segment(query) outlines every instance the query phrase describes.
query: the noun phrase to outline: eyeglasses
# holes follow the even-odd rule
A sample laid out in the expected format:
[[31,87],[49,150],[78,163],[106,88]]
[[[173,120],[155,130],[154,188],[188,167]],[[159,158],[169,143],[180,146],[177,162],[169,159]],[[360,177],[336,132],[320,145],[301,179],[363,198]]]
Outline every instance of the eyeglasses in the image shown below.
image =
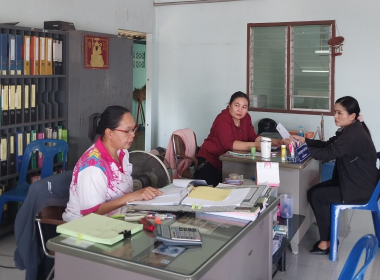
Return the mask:
[[127,131],[126,130],[114,129],[114,130],[126,133],[127,134],[135,133],[133,134],[135,134],[137,130],[137,128],[132,129]]

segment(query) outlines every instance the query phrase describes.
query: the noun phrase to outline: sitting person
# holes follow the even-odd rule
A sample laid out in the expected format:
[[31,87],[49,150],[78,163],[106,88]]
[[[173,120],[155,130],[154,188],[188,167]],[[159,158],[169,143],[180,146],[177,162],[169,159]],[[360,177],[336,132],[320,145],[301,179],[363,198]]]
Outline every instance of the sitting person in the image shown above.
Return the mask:
[[376,186],[378,179],[378,170],[376,166],[377,156],[375,148],[368,129],[364,122],[360,112],[360,108],[356,99],[350,96],[346,96],[338,99],[335,103],[335,112],[334,116],[336,126],[340,127],[336,133],[337,134],[326,142],[318,140],[306,139],[303,137],[291,136],[301,143],[306,142],[309,148],[311,156],[315,159],[325,161],[336,160],[332,179],[318,184],[312,187],[308,191],[307,196],[315,215],[319,230],[320,239],[313,247],[310,252],[312,254],[328,254],[330,245],[330,204],[363,204],[368,202]]
[[133,118],[129,110],[120,106],[111,106],[106,108],[102,114],[97,113],[90,116],[89,138],[94,142],[96,135],[100,135],[96,141],[81,157],[78,161],[73,171],[72,181],[70,187],[70,197],[65,211],[62,216],[64,221],[70,221],[91,213],[112,215],[115,210],[127,204],[127,202],[152,199],[157,196],[163,193],[159,190],[151,187],[147,187],[137,191],[133,192],[132,169],[132,164],[129,163],[129,155],[127,149],[131,146],[135,133],[134,129],[135,123]]
[[[231,97],[227,107],[218,115],[214,121],[208,137],[206,138],[197,155],[198,167],[194,174],[194,178],[199,179],[204,179],[208,184],[216,186],[222,181],[222,164],[218,157],[229,151],[235,150],[244,151],[250,151],[251,147],[256,147],[257,151],[261,149],[260,142],[261,136],[256,135],[250,116],[247,112],[249,107],[249,97],[244,93],[239,91],[234,93]],[[272,145],[280,146],[284,142],[279,139],[272,139]]]

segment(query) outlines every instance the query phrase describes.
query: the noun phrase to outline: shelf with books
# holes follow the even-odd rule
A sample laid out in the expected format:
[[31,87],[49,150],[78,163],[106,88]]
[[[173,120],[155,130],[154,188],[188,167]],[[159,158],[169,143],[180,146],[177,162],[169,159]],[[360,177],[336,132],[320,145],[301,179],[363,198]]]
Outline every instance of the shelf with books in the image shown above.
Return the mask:
[[[68,32],[12,26],[0,24],[0,93],[1,97],[0,116],[0,182],[6,192],[16,186],[21,166],[23,152],[28,143],[39,138],[52,138],[63,139],[62,134],[66,135],[67,142],[68,115],[67,54]],[[27,178],[30,183],[37,178],[41,169],[38,160],[38,153],[31,157]],[[3,214],[10,211],[8,223],[0,223],[0,231],[11,223],[18,208],[11,206]],[[61,158],[57,157],[54,167],[55,172],[59,172],[61,168]]]

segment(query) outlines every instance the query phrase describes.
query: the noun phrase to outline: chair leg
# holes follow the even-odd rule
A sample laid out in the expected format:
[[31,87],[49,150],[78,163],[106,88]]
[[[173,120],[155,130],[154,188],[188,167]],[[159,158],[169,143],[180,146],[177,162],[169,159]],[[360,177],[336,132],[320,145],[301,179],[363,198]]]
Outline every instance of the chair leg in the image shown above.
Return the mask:
[[330,234],[330,252],[329,259],[332,261],[337,261],[337,246],[339,223],[340,208],[338,207],[333,207],[332,205],[331,210],[331,222],[330,227],[331,225]]
[[371,211],[374,225],[375,233],[377,238],[379,242],[378,243],[378,247],[380,247],[380,213],[379,209],[376,211]]

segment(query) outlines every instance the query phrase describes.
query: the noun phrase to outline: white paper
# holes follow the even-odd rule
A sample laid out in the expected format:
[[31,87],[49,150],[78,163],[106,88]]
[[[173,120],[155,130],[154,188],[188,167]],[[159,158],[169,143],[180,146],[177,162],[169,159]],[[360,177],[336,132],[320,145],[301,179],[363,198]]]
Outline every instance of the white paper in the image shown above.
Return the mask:
[[182,201],[183,206],[184,205],[194,205],[194,204],[198,206],[201,205],[202,207],[223,206],[239,206],[244,199],[245,199],[248,194],[250,190],[250,188],[243,188],[239,189],[232,189],[231,193],[229,194],[227,198],[221,201],[215,201],[202,199],[198,199],[187,197]]
[[275,162],[257,162],[256,165],[256,184],[259,185],[268,185],[273,187],[274,186],[279,186],[280,181],[279,176],[279,163]]
[[171,184],[159,190],[164,191],[164,195],[158,196],[152,199],[153,200],[148,200],[128,202],[127,205],[179,205],[182,199],[186,196],[187,196],[187,189],[181,188],[176,187],[174,184]]
[[255,221],[258,215],[256,214],[258,213],[242,212],[205,212],[208,214],[216,215],[226,217],[240,219],[252,221]]
[[280,123],[279,123],[276,128],[278,132],[279,132],[283,139],[287,139],[290,138],[290,134],[289,133],[284,126]]

